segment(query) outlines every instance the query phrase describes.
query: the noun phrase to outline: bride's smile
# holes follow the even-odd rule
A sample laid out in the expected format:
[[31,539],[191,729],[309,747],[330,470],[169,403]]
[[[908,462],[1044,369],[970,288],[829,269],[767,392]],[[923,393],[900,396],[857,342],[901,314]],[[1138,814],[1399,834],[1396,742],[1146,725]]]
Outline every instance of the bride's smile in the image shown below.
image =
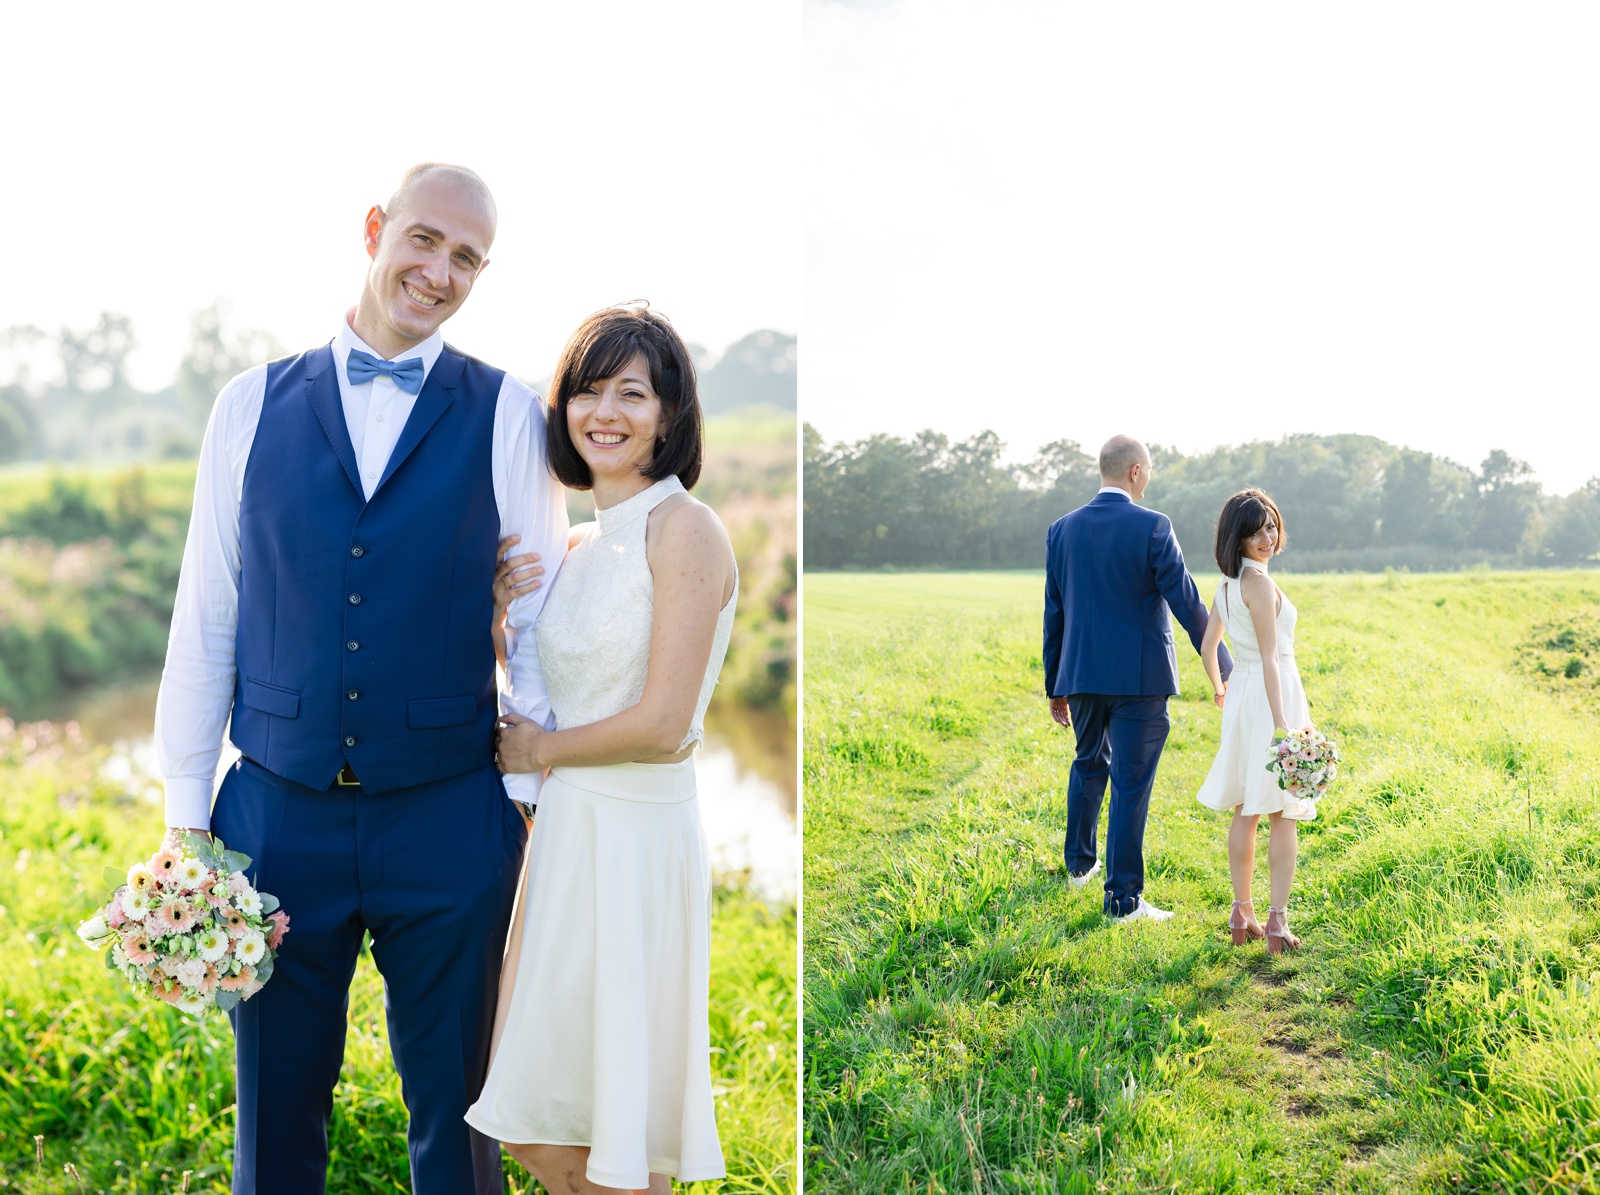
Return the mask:
[[650,365],[642,353],[636,353],[618,374],[592,383],[569,398],[566,413],[569,434],[595,479],[597,501],[606,506],[628,497],[629,493],[605,493],[616,485],[635,490],[647,482],[642,473],[651,463],[662,422],[662,404],[651,383]]

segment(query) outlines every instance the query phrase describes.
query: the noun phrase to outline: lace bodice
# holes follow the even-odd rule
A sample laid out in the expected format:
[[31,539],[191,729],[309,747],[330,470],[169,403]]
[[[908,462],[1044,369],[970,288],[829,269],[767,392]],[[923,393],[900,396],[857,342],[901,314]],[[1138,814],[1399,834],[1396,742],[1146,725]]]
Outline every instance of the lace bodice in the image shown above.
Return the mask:
[[[1251,613],[1241,597],[1237,580],[1223,578],[1218,587],[1216,604],[1221,613],[1231,652],[1236,664],[1258,664],[1261,660],[1261,653]],[[1286,595],[1282,595],[1276,623],[1278,655],[1280,659],[1292,659],[1297,611]],[[1254,569],[1264,574],[1268,571],[1255,561],[1246,558],[1241,560],[1241,569]]]
[[[646,558],[646,529],[650,512],[666,498],[686,491],[677,477],[669,477],[616,505],[596,512],[596,521],[581,540],[568,551],[534,629],[540,663],[559,729],[591,724],[638,704],[645,686],[653,615],[653,577]],[[737,577],[732,594],[719,614],[707,668],[691,727],[679,750],[703,739],[704,718],[728,647],[738,592]]]

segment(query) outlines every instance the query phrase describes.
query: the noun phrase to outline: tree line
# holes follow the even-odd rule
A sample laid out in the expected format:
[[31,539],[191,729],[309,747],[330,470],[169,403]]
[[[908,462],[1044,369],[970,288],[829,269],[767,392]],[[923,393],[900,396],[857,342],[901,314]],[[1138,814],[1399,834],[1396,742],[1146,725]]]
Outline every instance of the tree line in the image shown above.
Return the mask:
[[[1496,448],[1474,470],[1438,455],[1393,445],[1373,436],[1298,434],[1274,442],[1258,441],[1187,456],[1171,448],[1150,444],[1154,473],[1143,504],[1167,514],[1193,567],[1209,568],[1217,515],[1228,494],[1252,484],[1270,493],[1281,509],[1291,543],[1282,566],[1310,570],[1586,564],[1600,556],[1600,475],[1567,497],[1545,494],[1529,465]],[[852,443],[829,443],[807,423],[803,444],[804,556],[807,568],[918,567],[1041,567],[1049,523],[1092,498],[1100,485],[1097,460],[1071,440],[1053,441],[1024,463],[1003,463],[1004,443],[990,430],[957,442],[930,429],[906,438],[880,434]]]

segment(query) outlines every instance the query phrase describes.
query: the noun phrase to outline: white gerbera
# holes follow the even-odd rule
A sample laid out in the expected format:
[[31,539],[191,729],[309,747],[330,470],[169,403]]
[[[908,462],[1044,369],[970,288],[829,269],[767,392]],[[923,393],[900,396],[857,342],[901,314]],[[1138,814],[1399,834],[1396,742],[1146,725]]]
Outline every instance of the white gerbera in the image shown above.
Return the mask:
[[151,909],[151,901],[148,891],[139,891],[130,886],[122,893],[121,902],[124,913],[130,920],[141,921],[145,920]]
[[235,949],[235,957],[244,963],[253,964],[259,963],[265,956],[267,949],[265,938],[258,932],[252,931],[239,939]]
[[227,953],[229,946],[229,939],[225,932],[214,927],[205,930],[198,935],[196,945],[200,958],[206,962],[217,962]]
[[245,891],[236,895],[234,901],[235,908],[251,917],[257,917],[261,914],[262,904],[258,893],[253,889],[246,889]]
[[209,873],[205,865],[195,858],[185,858],[180,860],[173,872],[173,879],[181,889],[193,891],[203,886]]
[[212,997],[210,993],[202,993],[194,989],[188,989],[175,1003],[175,1007],[186,1013],[197,1015],[201,1014],[212,1004]]

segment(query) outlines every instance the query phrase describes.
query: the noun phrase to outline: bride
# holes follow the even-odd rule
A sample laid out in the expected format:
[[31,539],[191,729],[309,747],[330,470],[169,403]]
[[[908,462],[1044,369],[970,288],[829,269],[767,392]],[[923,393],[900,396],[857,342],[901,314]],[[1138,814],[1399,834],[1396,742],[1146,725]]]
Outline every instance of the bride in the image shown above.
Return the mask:
[[[1218,521],[1214,555],[1222,573],[1202,644],[1202,658],[1223,714],[1219,751],[1197,796],[1204,806],[1233,813],[1227,838],[1234,899],[1229,924],[1234,945],[1265,936],[1269,954],[1298,947],[1302,941],[1287,929],[1287,906],[1297,855],[1297,821],[1315,817],[1315,804],[1286,794],[1267,770],[1267,756],[1277,731],[1302,728],[1309,723],[1309,708],[1292,653],[1297,610],[1269,576],[1267,563],[1288,544],[1279,510],[1265,491],[1250,487],[1227,499]],[[1264,812],[1269,818],[1269,916],[1264,930],[1256,917],[1251,897],[1258,820]],[[1227,684],[1221,680],[1217,649],[1225,630],[1236,667]]]
[[[467,1122],[500,1142],[550,1190],[564,1192],[669,1191],[671,1178],[692,1182],[725,1174],[714,1117],[708,1019],[710,872],[696,797],[693,751],[730,638],[738,576],[728,536],[712,510],[687,495],[702,467],[702,422],[690,354],[665,318],[641,306],[603,310],[586,320],[567,343],[553,380],[547,414],[548,455],[554,475],[567,486],[593,489],[597,521],[576,529],[534,632],[557,723],[553,733],[518,715],[506,715],[498,752],[503,772],[549,771],[529,841],[528,866],[502,990],[489,1075]],[[538,583],[519,556],[501,566],[497,603]]]

